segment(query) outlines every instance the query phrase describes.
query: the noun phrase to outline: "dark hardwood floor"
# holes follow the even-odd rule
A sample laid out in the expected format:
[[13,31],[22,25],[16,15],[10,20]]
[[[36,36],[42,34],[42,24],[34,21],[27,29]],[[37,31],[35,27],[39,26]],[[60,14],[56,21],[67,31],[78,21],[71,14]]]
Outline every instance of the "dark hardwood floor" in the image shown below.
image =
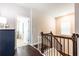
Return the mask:
[[40,52],[33,47],[29,45],[21,47],[20,47],[16,49],[15,56],[43,56]]
[[[49,48],[51,47],[49,46],[48,46],[44,44],[43,45],[44,50],[48,49]],[[37,43],[36,45],[33,46],[37,48],[38,48],[38,45]],[[41,46],[41,44],[39,44],[40,48]]]

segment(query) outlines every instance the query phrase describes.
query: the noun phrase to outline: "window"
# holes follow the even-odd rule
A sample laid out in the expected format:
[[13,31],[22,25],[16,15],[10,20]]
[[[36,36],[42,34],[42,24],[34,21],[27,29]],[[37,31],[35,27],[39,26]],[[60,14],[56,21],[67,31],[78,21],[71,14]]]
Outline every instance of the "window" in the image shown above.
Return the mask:
[[0,17],[0,28],[6,28],[7,24],[6,26],[7,22],[7,19],[4,17]]
[[71,37],[72,33],[76,32],[75,31],[75,22],[74,13],[70,13],[62,16],[56,17],[56,34],[61,35],[70,35]]
[[70,30],[70,23],[68,22],[62,22],[61,25],[61,34],[67,35],[71,35]]

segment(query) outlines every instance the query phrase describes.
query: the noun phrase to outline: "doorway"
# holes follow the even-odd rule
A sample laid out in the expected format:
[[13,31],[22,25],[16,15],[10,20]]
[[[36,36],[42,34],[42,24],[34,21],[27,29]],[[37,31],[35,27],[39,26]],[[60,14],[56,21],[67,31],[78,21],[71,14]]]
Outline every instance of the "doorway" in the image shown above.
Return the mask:
[[17,21],[16,34],[16,43],[17,47],[19,47],[29,44],[29,41],[28,43],[29,40],[28,39],[29,35],[28,37],[29,33],[29,30],[28,32],[29,28],[29,20],[31,20],[27,17],[19,16],[17,17]]

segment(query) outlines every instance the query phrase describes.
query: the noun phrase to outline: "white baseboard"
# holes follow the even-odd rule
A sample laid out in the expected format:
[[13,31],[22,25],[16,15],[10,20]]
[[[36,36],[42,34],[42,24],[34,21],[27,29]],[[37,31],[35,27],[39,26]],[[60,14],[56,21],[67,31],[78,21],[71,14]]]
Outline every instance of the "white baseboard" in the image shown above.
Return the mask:
[[36,45],[41,43],[36,42],[38,43],[31,43],[31,45]]

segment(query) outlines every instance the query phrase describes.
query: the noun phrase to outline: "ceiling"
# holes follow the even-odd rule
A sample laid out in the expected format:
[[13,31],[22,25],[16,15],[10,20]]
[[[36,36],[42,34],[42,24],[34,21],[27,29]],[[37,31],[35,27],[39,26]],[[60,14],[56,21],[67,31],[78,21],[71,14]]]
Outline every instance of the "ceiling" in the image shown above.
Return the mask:
[[55,17],[66,13],[73,12],[74,12],[74,4],[72,3],[10,3],[6,4],[2,3],[1,5],[0,3],[0,6],[3,5],[5,6],[6,5],[10,6],[11,5],[15,6],[13,5],[18,6],[28,9],[31,9],[32,11],[32,16],[34,17],[38,17],[43,15],[47,15]]
[[68,12],[74,12],[74,4],[72,3],[26,3],[22,4],[18,4],[18,5],[23,7],[32,9],[33,16],[36,15],[34,16],[43,15],[48,15],[55,16],[62,15],[62,13],[68,13],[66,12],[70,13]]

